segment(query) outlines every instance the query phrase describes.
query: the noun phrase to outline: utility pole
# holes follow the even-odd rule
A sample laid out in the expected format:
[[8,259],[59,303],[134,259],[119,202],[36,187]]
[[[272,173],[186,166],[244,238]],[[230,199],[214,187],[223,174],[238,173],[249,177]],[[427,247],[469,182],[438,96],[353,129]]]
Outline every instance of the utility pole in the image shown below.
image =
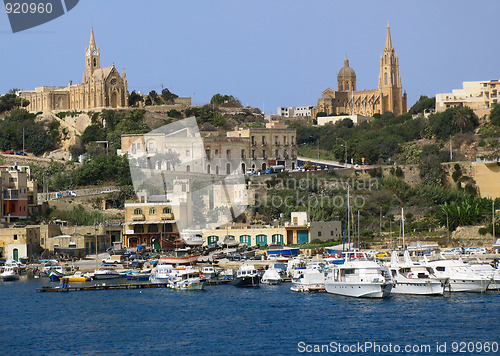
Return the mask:
[[450,162],[454,161],[453,160],[452,147],[452,137],[450,134]]
[[492,226],[493,238],[495,239],[496,235],[495,237],[495,200],[492,200]]

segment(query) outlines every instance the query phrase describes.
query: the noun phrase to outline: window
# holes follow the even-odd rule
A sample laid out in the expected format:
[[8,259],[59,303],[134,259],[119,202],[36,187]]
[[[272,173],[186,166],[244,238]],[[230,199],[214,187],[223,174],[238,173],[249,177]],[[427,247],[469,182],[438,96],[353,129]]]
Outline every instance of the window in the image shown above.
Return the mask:
[[163,207],[163,212],[164,214],[168,214],[171,213],[171,208],[167,207],[165,207],[164,209]]
[[263,159],[266,159],[266,150],[263,150],[262,153]]
[[293,136],[291,136],[291,144],[294,145],[295,143],[295,137]]
[[278,145],[279,143],[279,141],[278,136],[275,136],[275,145]]
[[14,240],[17,240],[18,239],[17,234],[14,234],[13,237]]
[[186,150],[186,157],[190,157],[190,150]]
[[265,145],[266,143],[266,137],[264,136],[262,136],[262,145]]
[[245,159],[245,150],[243,149],[241,149],[241,158],[244,159]]
[[217,148],[215,151],[215,155],[216,157],[219,156],[219,151]]
[[320,231],[319,230],[317,236],[320,237],[322,236],[322,232]]
[[137,224],[139,225],[134,225],[134,233],[138,234],[139,233],[143,233],[144,231],[144,227],[145,226],[141,225]]
[[158,226],[159,225],[153,224],[148,226],[148,232],[151,233],[157,233],[159,231]]
[[277,148],[275,151],[275,157],[278,158],[279,158],[279,151]]
[[249,235],[241,235],[240,238],[240,242],[244,244],[248,244],[246,245],[251,246],[251,236]]
[[251,144],[254,145],[255,145],[255,136],[251,136]]
[[230,163],[227,163],[226,166],[226,174],[229,175],[230,175],[231,171],[231,168]]
[[282,234],[274,234],[272,237],[272,243],[275,244],[282,245],[284,240],[284,238]]
[[186,172],[190,172],[190,165],[187,165],[186,168]]
[[229,159],[231,158],[231,151],[230,150],[226,150],[226,154],[228,160]]
[[136,145],[134,142],[131,147],[132,152],[135,153],[136,149]]
[[134,215],[137,215],[142,214],[142,209],[138,208],[134,210]]
[[154,151],[154,143],[152,142],[150,142],[148,146],[148,151]]
[[256,242],[257,244],[263,246],[261,245],[266,245],[267,243],[267,236],[265,235],[257,235],[256,238]]
[[150,208],[149,213],[149,215],[155,215],[156,213],[156,212],[155,208]]
[[254,159],[255,159],[255,150],[252,150],[251,153],[251,158]]
[[384,74],[385,78],[385,84],[386,86],[388,82],[387,79],[387,73]]

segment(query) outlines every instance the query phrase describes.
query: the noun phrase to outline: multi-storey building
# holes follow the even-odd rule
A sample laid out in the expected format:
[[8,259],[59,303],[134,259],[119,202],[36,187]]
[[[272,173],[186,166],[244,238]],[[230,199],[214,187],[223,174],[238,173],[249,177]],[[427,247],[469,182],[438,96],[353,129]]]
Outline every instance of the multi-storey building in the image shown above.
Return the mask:
[[310,117],[311,115],[311,110],[315,107],[311,106],[303,106],[301,107],[278,107],[277,110],[277,114],[278,116],[287,117]]
[[29,166],[6,166],[0,167],[0,186],[1,190],[0,199],[0,212],[2,218],[26,218],[36,212],[37,206],[37,194],[36,183],[31,178]]
[[453,89],[451,93],[440,93],[436,94],[436,111],[440,112],[452,107],[463,106],[467,106],[474,110],[478,116],[482,116],[490,110],[494,105],[498,103],[498,98],[500,95],[500,80],[492,80],[490,81],[475,81],[463,82],[463,87],[460,89]]

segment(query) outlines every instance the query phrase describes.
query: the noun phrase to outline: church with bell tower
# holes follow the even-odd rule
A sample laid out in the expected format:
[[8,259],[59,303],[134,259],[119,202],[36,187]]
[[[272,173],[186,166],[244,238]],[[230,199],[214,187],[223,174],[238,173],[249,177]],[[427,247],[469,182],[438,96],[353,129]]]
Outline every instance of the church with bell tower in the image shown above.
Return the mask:
[[128,92],[125,68],[120,75],[114,64],[107,67],[101,67],[101,58],[100,47],[96,46],[95,38],[93,29],[91,29],[89,45],[85,49],[85,70],[83,74],[81,83],[75,84],[70,81],[68,85],[60,87],[48,86],[37,87],[32,91],[23,91],[20,95],[31,102],[25,109],[33,112],[59,110],[80,110],[106,108],[119,108],[128,106]]
[[407,97],[406,92],[403,92],[399,67],[399,58],[392,44],[392,41],[389,24],[387,27],[385,46],[380,57],[380,69],[377,89],[364,90],[358,91],[356,85],[356,73],[349,65],[349,60],[346,55],[344,61],[344,65],[338,73],[337,78],[338,91],[328,88],[326,89],[318,100],[317,106],[311,111],[312,118],[316,118],[318,113],[324,113],[328,116],[341,114],[354,115],[372,116],[377,113],[381,114],[388,111],[392,112],[397,115],[401,115],[407,111]]

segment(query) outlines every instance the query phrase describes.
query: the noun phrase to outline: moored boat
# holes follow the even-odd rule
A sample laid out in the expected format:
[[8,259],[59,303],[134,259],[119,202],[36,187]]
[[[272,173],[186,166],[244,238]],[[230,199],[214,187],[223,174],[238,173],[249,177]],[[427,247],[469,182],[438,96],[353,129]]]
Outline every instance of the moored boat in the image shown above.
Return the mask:
[[79,271],[74,274],[75,275],[70,275],[64,276],[60,278],[61,281],[64,280],[68,282],[85,282],[89,280],[90,280],[90,276],[87,274],[85,275],[81,272]]
[[352,297],[377,298],[386,298],[390,296],[393,284],[388,273],[379,265],[372,261],[354,260],[352,261],[347,261],[343,264],[334,266],[332,270],[327,276],[325,280],[325,288],[328,293]]
[[0,274],[0,278],[4,281],[15,281],[19,279],[20,277],[18,271],[17,265],[13,263],[10,262],[12,261],[7,261],[3,268],[1,273]]
[[185,233],[181,233],[180,235],[186,245],[191,247],[203,245],[204,241],[203,237],[199,234],[196,234],[187,232]]
[[252,264],[244,264],[237,270],[235,278],[232,280],[231,284],[240,287],[258,287],[260,282],[260,277],[258,274],[258,272]]
[[58,266],[53,266],[49,269],[48,273],[48,277],[49,277],[51,281],[59,281],[61,277],[63,277],[69,275],[69,273],[66,267],[65,266],[57,265]]
[[171,277],[168,286],[173,289],[180,290],[199,290],[203,289],[204,281],[200,278],[200,274],[199,270],[188,266],[189,267],[183,268],[174,268],[171,273]]
[[192,254],[189,249],[178,249],[174,251],[173,255],[169,256],[164,256],[160,257],[159,263],[163,264],[180,265],[191,265],[196,264],[201,254]]
[[173,266],[170,264],[159,264],[152,269],[150,278],[149,279],[151,283],[166,283],[170,280],[172,269],[173,271]]
[[110,268],[100,268],[94,272],[94,279],[98,280],[113,279],[120,278],[124,276],[115,270]]
[[274,285],[275,284],[279,284],[283,281],[281,277],[278,269],[272,268],[268,268],[265,272],[261,279],[261,283],[266,284]]

